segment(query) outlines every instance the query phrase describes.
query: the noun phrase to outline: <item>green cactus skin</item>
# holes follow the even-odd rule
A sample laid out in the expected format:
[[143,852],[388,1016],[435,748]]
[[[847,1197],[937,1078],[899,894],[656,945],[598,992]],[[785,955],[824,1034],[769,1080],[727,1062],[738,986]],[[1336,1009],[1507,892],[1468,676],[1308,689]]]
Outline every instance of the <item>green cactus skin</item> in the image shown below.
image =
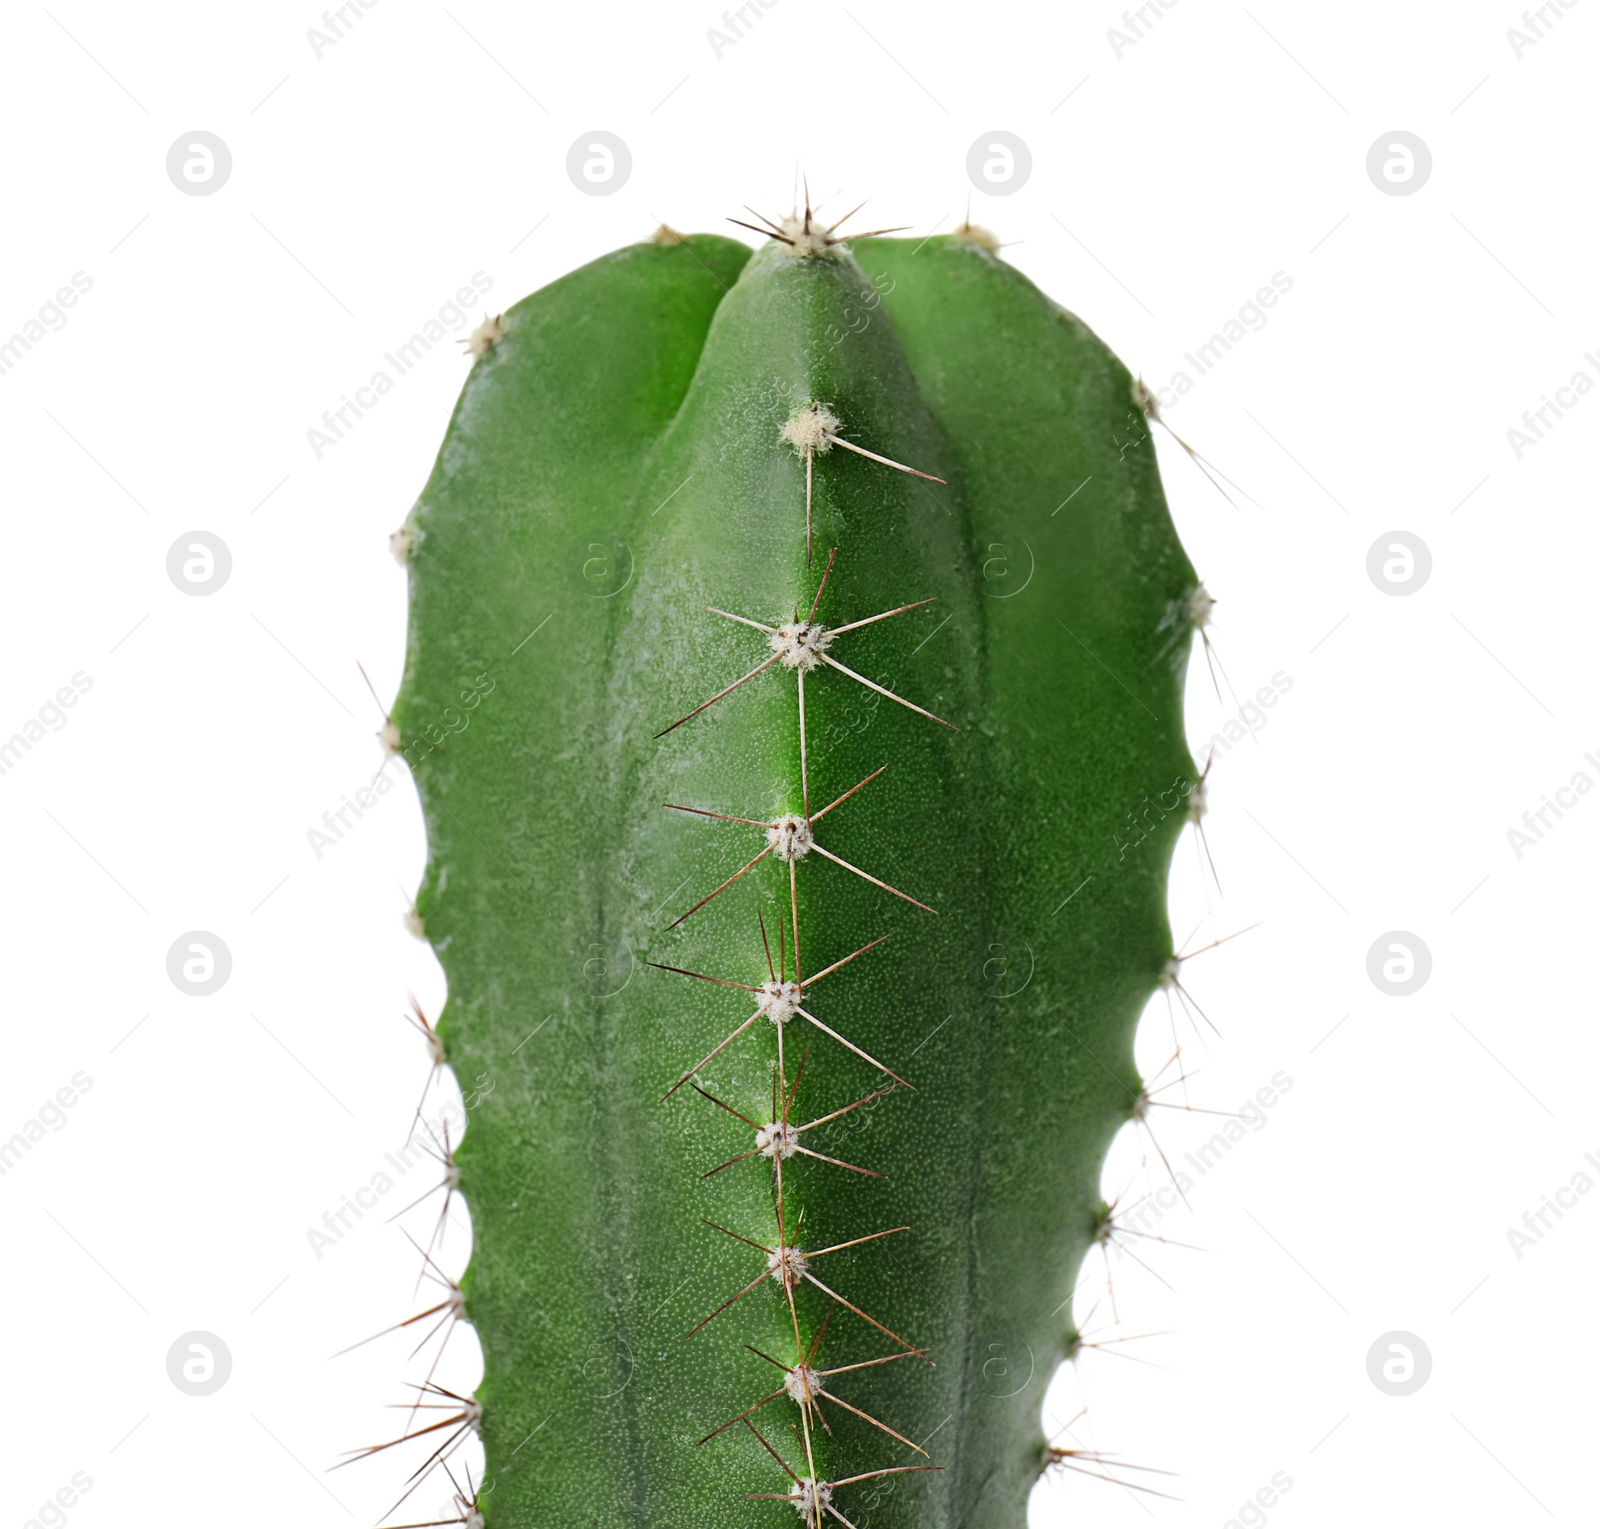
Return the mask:
[[[514,306],[474,367],[408,531],[411,602],[408,667],[391,722],[424,801],[430,855],[417,909],[450,983],[441,1039],[474,1104],[456,1162],[474,1228],[464,1307],[483,1347],[484,1518],[493,1529],[635,1524],[724,1529],[838,1520],[791,1502],[797,1487],[743,1423],[696,1442],[782,1385],[796,1348],[829,1322],[814,1369],[902,1357],[824,1380],[828,1392],[928,1449],[927,1459],[836,1403],[806,1419],[816,1471],[846,1521],[879,1529],[1022,1529],[1029,1490],[1048,1461],[1039,1408],[1052,1370],[1074,1349],[1070,1298],[1079,1264],[1108,1225],[1098,1177],[1110,1138],[1139,1108],[1133,1029],[1174,955],[1165,909],[1166,870],[1195,776],[1180,708],[1197,581],[1172,529],[1130,373],[1088,329],[972,236],[746,247],[702,235],[618,250]],[[790,869],[771,854],[683,923],[673,922],[763,848],[761,829],[664,809],[667,802],[764,822],[803,810],[796,670],[778,662],[664,737],[656,734],[771,655],[765,636],[705,606],[774,626],[808,610],[833,548],[839,550],[817,619],[832,628],[918,601],[936,602],[840,636],[829,654],[960,729],[955,732],[825,666],[806,677],[807,781],[812,814],[882,767],[884,771],[815,825],[816,843],[937,911],[917,907],[813,852],[792,868],[806,974],[888,938],[805,993],[805,1010],[907,1082],[801,1140],[881,1178],[798,1154],[781,1165],[790,1241],[811,1250],[908,1227],[819,1259],[811,1271],[902,1343],[808,1284],[760,1283],[690,1338],[684,1334],[766,1269],[766,1255],[707,1224],[775,1248],[774,1162],[752,1151],[751,1127],[687,1087],[662,1095],[752,1013],[751,993],[650,967],[648,961],[754,986],[768,977],[758,910],[774,951],[791,915]],[[892,1080],[799,1016],[781,1030],[795,1124],[841,1110]],[[696,1081],[751,1122],[769,1122],[781,1027],[762,1018],[703,1068]],[[815,557],[805,544],[806,464],[779,432],[809,404],[826,404],[848,440],[946,481],[932,483],[839,448],[814,456]],[[782,1393],[749,1418],[799,1477],[808,1477],[800,1405]]]

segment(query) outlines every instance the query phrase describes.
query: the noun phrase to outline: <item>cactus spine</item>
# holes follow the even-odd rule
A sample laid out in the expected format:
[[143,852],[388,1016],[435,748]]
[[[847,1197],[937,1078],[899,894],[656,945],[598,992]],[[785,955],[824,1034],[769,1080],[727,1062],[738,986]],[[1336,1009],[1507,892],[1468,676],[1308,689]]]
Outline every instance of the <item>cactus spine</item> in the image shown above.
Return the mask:
[[1038,1424],[1044,1384],[1077,1344],[1069,1309],[1077,1265],[1108,1225],[1097,1179],[1108,1140],[1141,1107],[1131,1034],[1174,955],[1163,903],[1167,866],[1195,778],[1180,715],[1197,580],[1172,531],[1131,376],[1096,338],[974,237],[838,242],[807,216],[780,224],[758,254],[718,236],[674,236],[607,255],[509,309],[481,349],[405,538],[412,593],[408,668],[391,723],[419,782],[430,840],[418,915],[450,981],[438,1037],[460,1076],[485,1079],[456,1158],[475,1243],[461,1291],[486,1364],[473,1415],[487,1451],[485,1491],[461,1507],[492,1527],[681,1522],[721,1529],[769,1521],[1017,1529],[1048,1452]]

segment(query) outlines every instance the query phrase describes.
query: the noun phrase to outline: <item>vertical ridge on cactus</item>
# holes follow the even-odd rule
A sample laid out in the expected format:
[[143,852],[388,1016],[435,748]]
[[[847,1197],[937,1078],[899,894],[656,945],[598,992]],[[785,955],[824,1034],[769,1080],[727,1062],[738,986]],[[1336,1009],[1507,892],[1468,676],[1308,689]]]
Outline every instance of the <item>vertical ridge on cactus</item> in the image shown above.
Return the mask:
[[1165,913],[1166,868],[1198,777],[1182,736],[1181,697],[1198,583],[1171,527],[1133,377],[1093,334],[975,238],[837,238],[806,217],[772,224],[760,252],[716,236],[673,234],[607,255],[506,310],[480,345],[433,472],[404,530],[412,605],[406,677],[391,720],[423,797],[430,851],[417,909],[450,984],[436,1039],[458,1074],[484,1079],[453,1161],[475,1234],[461,1293],[485,1360],[471,1418],[486,1447],[486,1481],[463,1507],[497,1529],[628,1521],[740,1529],[765,1521],[1022,1529],[1029,1489],[1051,1459],[1038,1418],[1051,1371],[1078,1349],[1070,1305],[1079,1263],[1106,1231],[1099,1168],[1112,1135],[1142,1108],[1132,1031],[1176,955]]

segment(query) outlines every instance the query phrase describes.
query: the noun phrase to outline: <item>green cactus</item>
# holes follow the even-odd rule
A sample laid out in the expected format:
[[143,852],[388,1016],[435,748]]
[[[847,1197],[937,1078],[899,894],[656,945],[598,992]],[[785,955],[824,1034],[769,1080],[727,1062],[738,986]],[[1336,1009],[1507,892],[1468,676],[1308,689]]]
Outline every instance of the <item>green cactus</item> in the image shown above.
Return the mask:
[[980,229],[920,241],[824,235],[809,215],[777,224],[763,249],[668,230],[571,273],[487,324],[432,476],[399,538],[412,589],[408,662],[388,734],[415,769],[430,847],[417,913],[450,983],[439,1037],[459,1077],[479,1080],[456,1162],[475,1241],[461,1293],[485,1360],[475,1407],[487,1478],[462,1518],[501,1529],[624,1523],[726,1529],[790,1522],[1021,1529],[1029,1490],[1050,1460],[1039,1411],[1050,1373],[1076,1350],[1070,1299],[1080,1262],[1109,1227],[1098,1178],[1109,1139],[1143,1108],[1132,1033],[1175,956],[1164,905],[1171,847],[1197,805],[1180,712],[1189,640],[1204,598],[1171,525],[1134,379],[1098,338],[1003,261]]

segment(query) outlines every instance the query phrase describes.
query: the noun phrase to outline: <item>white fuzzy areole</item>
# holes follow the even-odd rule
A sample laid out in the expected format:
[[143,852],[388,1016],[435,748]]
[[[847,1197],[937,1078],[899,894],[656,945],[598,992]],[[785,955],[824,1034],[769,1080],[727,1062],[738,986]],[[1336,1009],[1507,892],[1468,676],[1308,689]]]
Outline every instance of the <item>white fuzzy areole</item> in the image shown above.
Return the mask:
[[786,1372],[784,1384],[788,1395],[797,1403],[803,1406],[808,1405],[820,1386],[817,1371],[804,1364],[800,1364]]
[[812,403],[796,412],[780,430],[780,440],[792,445],[798,455],[804,457],[813,453],[823,454],[831,449],[831,436],[838,433],[842,421],[823,403]]
[[816,258],[827,254],[830,247],[830,241],[824,229],[809,219],[791,215],[780,224],[787,243],[783,245],[795,259]]
[[505,333],[501,315],[497,314],[484,319],[464,342],[468,352],[475,358],[482,357],[492,350]]
[[758,1128],[756,1135],[756,1147],[759,1152],[769,1157],[778,1157],[786,1160],[793,1156],[798,1147],[798,1129],[785,1122],[778,1121]]
[[953,231],[953,237],[981,248],[991,253],[997,254],[1001,246],[997,235],[987,229],[969,222],[965,222]]
[[792,863],[804,858],[813,846],[814,841],[809,822],[804,818],[789,813],[774,822],[766,831],[767,841],[777,859]]
[[427,937],[422,919],[416,907],[412,905],[405,912],[403,921],[408,932],[420,940],[425,940]]
[[413,531],[406,525],[391,533],[389,540],[389,548],[397,563],[403,566],[408,562],[413,542]]
[[1217,602],[1202,583],[1197,585],[1190,598],[1189,605],[1190,623],[1198,630],[1203,630],[1209,623],[1211,612]]
[[677,246],[685,243],[686,239],[683,234],[666,223],[661,223],[651,235],[651,242],[663,246]]
[[769,644],[786,666],[797,669],[803,673],[810,673],[821,664],[823,654],[833,639],[833,634],[820,624],[808,620],[789,623],[779,628],[768,638]]
[[802,997],[801,987],[796,982],[771,980],[760,985],[757,998],[758,1010],[775,1024],[786,1023],[798,1011]]
[[801,1480],[795,1494],[788,1499],[796,1508],[803,1518],[809,1518],[814,1512],[813,1502],[826,1510],[832,1499],[832,1489],[826,1482],[819,1483],[808,1477]]
[[1142,1089],[1136,1099],[1131,1115],[1131,1120],[1141,1123],[1146,1120],[1152,1105],[1152,1101],[1147,1090]]
[[375,733],[386,753],[394,756],[400,752],[402,739],[398,728],[391,721],[387,721]]
[[790,1282],[797,1280],[805,1273],[808,1266],[806,1258],[800,1249],[795,1247],[783,1247],[768,1255],[768,1263],[769,1275],[781,1284],[784,1283],[784,1271],[786,1266]]
[[1179,985],[1181,966],[1181,958],[1176,956],[1167,962],[1163,969],[1159,982],[1159,986],[1164,989],[1170,989]]
[[1198,824],[1207,812],[1206,783],[1203,777],[1194,784],[1189,797],[1188,814],[1189,821]]

